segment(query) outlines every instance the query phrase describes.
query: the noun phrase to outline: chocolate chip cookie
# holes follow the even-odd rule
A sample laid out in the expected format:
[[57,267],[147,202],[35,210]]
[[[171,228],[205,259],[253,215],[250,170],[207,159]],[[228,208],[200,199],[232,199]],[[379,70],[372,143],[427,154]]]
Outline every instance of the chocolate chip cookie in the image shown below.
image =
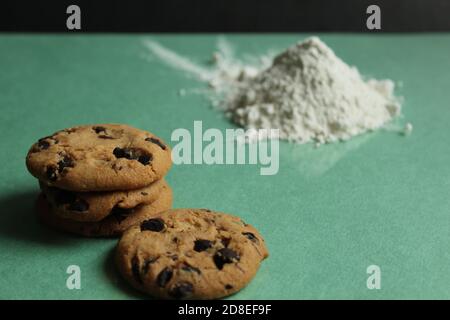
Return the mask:
[[64,231],[77,234],[88,237],[111,237],[121,235],[126,229],[135,224],[150,218],[156,215],[160,212],[171,208],[172,204],[172,190],[166,183],[162,187],[157,199],[149,204],[140,204],[133,208],[113,210],[110,215],[97,222],[81,222],[63,218],[54,213],[54,208],[52,204],[47,201],[45,194],[41,193],[37,201],[37,206],[38,216],[42,222],[54,228]]
[[135,207],[141,204],[147,204],[151,203],[157,199],[162,189],[168,187],[166,180],[160,179],[143,188],[125,191],[95,192],[79,192],[69,191],[54,187],[50,187],[43,183],[40,183],[41,190],[45,194],[46,198],[52,206],[52,212],[57,215],[63,218],[83,222],[94,222],[102,220],[107,216],[116,212],[122,212]]
[[123,277],[136,288],[155,297],[178,299],[211,299],[223,297],[235,293],[244,287],[255,275],[262,260],[269,255],[263,239],[256,229],[245,223],[238,217],[205,209],[176,209],[163,212],[128,229],[123,235],[118,245],[116,253],[116,263]]
[[142,188],[154,181],[161,179],[167,172],[171,165],[171,150],[162,140],[151,133],[125,125],[117,124],[101,124],[75,127],[59,131],[50,136],[42,138],[31,147],[28,153],[26,161],[27,167],[31,174],[48,185],[72,191],[101,191],[124,190]]

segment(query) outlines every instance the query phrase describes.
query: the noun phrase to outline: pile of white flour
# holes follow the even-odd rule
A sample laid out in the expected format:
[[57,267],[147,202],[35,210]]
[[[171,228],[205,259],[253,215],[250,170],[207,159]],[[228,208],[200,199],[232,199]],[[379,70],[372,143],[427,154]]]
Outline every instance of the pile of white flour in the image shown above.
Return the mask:
[[[317,37],[312,37],[289,48],[272,59],[261,61],[258,67],[247,65],[230,57],[233,53],[222,43],[219,47],[219,51],[215,56],[215,66],[208,69],[195,64],[190,61],[171,52],[160,52],[165,49],[153,43],[147,43],[148,48],[171,65],[195,74],[200,80],[208,82],[215,93],[214,100],[226,113],[233,122],[244,128],[267,129],[279,129],[280,138],[299,143],[315,142],[319,144],[341,140],[346,140],[356,135],[372,130],[378,129],[400,114],[401,104],[394,94],[394,83],[390,80],[364,80],[356,68],[348,65],[335,55],[333,51]],[[167,61],[168,53],[171,59]]]

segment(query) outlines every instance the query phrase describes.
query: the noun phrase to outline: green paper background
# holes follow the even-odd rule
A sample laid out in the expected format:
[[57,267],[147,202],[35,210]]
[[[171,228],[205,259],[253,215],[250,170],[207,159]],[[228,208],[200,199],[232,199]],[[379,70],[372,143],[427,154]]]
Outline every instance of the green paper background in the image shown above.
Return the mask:
[[[276,176],[260,176],[258,167],[250,165],[221,166],[193,165],[174,166],[167,178],[175,194],[174,207],[207,207],[236,214],[257,227],[265,237],[271,255],[263,264],[254,280],[232,299],[322,299],[450,298],[450,88],[450,34],[392,35],[322,34],[321,38],[346,62],[358,66],[362,74],[404,82],[398,93],[405,97],[402,122],[413,122],[413,134],[407,137],[384,131],[364,135],[347,142],[315,148],[311,145],[294,145],[282,142],[280,146],[280,170]],[[119,122],[150,130],[169,142],[171,133],[176,128],[193,128],[193,120],[202,120],[204,128],[234,128],[231,124],[199,94],[178,95],[179,89],[197,89],[205,86],[154,59],[148,60],[142,40],[149,37],[198,62],[206,62],[216,47],[217,35],[4,35],[0,36],[0,125],[2,146],[0,154],[0,299],[122,299],[143,297],[125,284],[116,274],[111,258],[116,239],[86,239],[56,232],[37,224],[33,210],[33,203],[38,192],[37,182],[26,170],[24,160],[29,146],[37,139],[64,127],[88,123]],[[269,50],[281,50],[308,35],[302,34],[262,35],[231,35],[226,38],[236,46],[238,55],[265,53]],[[82,272],[82,290],[66,289],[66,267],[72,264],[80,265]],[[366,268],[372,264],[380,265],[382,274],[381,290],[368,290]]]

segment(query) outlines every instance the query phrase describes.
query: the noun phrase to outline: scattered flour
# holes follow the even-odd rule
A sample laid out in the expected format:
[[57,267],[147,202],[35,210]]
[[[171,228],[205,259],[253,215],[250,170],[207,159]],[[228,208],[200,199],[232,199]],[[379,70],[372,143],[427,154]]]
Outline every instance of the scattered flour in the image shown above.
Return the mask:
[[[233,122],[247,129],[279,129],[279,138],[299,143],[315,142],[317,144],[345,140],[362,133],[380,128],[400,114],[401,106],[399,99],[394,96],[394,83],[390,80],[363,79],[357,69],[348,65],[335,55],[333,51],[317,37],[312,37],[289,48],[276,56],[271,55],[263,56],[251,63],[235,59],[231,48],[223,39],[219,41],[218,50],[213,56],[213,67],[207,68],[182,57],[152,41],[146,41],[145,45],[156,55],[164,61],[177,69],[185,71],[203,81],[208,83],[213,94],[209,95],[215,105],[219,106]],[[405,130],[410,132],[413,126],[409,125]]]

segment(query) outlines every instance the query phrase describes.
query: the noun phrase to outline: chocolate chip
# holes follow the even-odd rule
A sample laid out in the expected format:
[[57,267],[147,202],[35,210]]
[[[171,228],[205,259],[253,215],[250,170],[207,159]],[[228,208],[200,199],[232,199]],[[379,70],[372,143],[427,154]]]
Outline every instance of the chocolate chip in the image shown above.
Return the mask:
[[121,148],[117,147],[113,150],[113,154],[118,158],[125,158],[130,160],[135,159],[138,157],[136,153],[135,149],[131,148]]
[[225,237],[221,238],[221,243],[222,243],[224,247],[228,247],[229,244],[231,240],[232,239],[228,237]]
[[128,216],[134,212],[135,208],[123,208],[116,206],[111,210],[110,215],[111,215],[115,217],[119,223],[126,219]]
[[50,147],[50,143],[46,140],[39,140],[38,144],[38,148],[42,150],[48,149]]
[[248,238],[250,240],[254,242],[258,242],[258,239],[253,233],[249,232],[243,232],[242,234]]
[[106,135],[99,135],[98,138],[103,139],[114,139],[116,138]]
[[189,272],[194,272],[200,275],[201,273],[200,269],[197,268],[186,264],[185,264],[180,268],[184,271]]
[[162,150],[166,150],[166,147],[160,140],[153,137],[148,137],[150,138],[146,138],[145,140],[153,143],[159,146]]
[[207,240],[203,239],[199,239],[194,242],[194,250],[198,252],[201,252],[206,250],[212,247],[212,241]]
[[141,226],[141,231],[150,231],[159,232],[163,230],[165,225],[163,220],[159,218],[152,218],[154,219],[149,219],[142,222],[140,228]]
[[119,148],[120,147],[116,147],[115,149],[114,147],[113,153],[116,158],[126,158],[126,156],[125,149]]
[[187,298],[193,294],[194,288],[192,284],[188,282],[180,282],[176,284],[169,290],[169,294],[172,298],[176,299],[180,299]]
[[53,166],[48,166],[46,170],[46,174],[47,178],[51,181],[56,181],[57,179],[56,168]]
[[33,153],[48,149],[51,145],[51,142],[48,140],[53,140],[55,144],[59,142],[52,136],[47,136],[38,140],[37,144],[33,146],[32,150],[31,150]]
[[213,258],[214,262],[219,270],[222,270],[223,266],[226,264],[232,263],[240,260],[240,258],[237,252],[228,248],[223,248],[219,250],[218,250],[214,256]]
[[74,162],[72,158],[66,155],[64,155],[62,159],[58,163],[58,172],[61,173],[62,173],[65,168],[69,168],[74,167]]
[[157,261],[159,257],[155,257],[153,258],[149,258],[145,260],[143,266],[142,270],[144,274],[148,273],[151,263],[152,264]]
[[98,134],[102,132],[105,133],[106,133],[106,128],[101,126],[96,126],[92,128],[95,132],[96,133]]
[[153,159],[152,155],[144,153],[142,150],[134,148],[124,148],[116,147],[113,151],[114,156],[119,159],[120,158],[124,158],[130,160],[136,160],[143,164],[144,165],[148,165]]
[[141,195],[146,196],[149,194],[146,192],[141,192]]
[[233,286],[229,284],[226,284],[225,287],[226,290],[230,290],[233,289]]
[[89,207],[89,205],[85,200],[81,199],[76,199],[75,201],[71,203],[68,207],[69,210],[74,211],[83,212],[88,211]]
[[166,267],[159,273],[156,280],[159,287],[165,287],[167,283],[171,280],[173,273],[173,271],[168,267]]
[[137,160],[144,165],[147,165],[153,160],[151,155],[142,155],[140,156],[139,156]]
[[142,284],[143,282],[141,278],[140,271],[139,260],[137,256],[134,256],[131,261],[132,273],[132,274],[134,278],[138,283]]

